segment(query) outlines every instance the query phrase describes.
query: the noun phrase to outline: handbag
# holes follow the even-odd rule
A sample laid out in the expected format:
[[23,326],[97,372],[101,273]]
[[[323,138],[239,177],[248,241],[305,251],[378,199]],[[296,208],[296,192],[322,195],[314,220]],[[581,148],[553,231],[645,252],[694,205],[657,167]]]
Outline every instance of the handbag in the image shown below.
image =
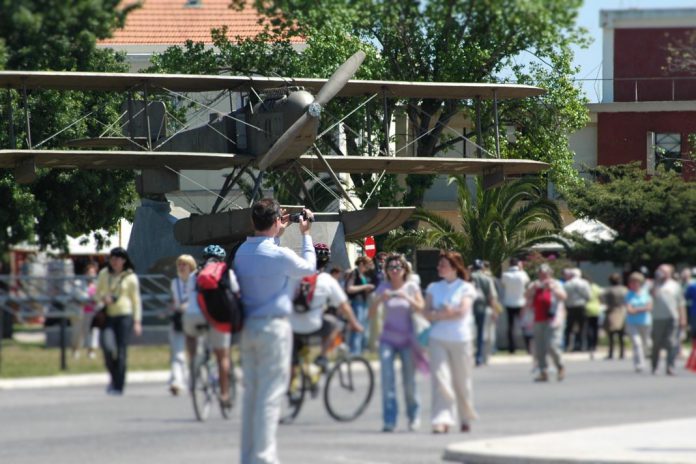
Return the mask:
[[97,310],[94,315],[91,323],[90,327],[102,330],[106,327],[107,314],[106,313],[106,306],[102,306],[101,309]]
[[415,338],[422,347],[427,347],[429,340],[429,335],[431,328],[431,324],[424,316],[419,313],[412,313],[412,319]]

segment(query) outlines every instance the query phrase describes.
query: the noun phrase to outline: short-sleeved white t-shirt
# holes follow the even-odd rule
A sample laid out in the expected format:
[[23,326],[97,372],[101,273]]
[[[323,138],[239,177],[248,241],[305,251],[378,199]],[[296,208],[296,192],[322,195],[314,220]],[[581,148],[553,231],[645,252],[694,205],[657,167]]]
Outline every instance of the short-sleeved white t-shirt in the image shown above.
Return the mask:
[[320,329],[322,325],[322,315],[330,306],[337,307],[342,303],[348,301],[348,297],[343,290],[337,280],[327,273],[323,272],[317,275],[317,280],[309,311],[302,313],[293,312],[289,317],[293,332],[300,334],[308,334]]
[[[435,311],[439,310],[445,305],[452,307],[458,307],[461,303],[462,299],[466,297],[470,298],[472,302],[476,297],[476,290],[473,285],[460,279],[448,283],[445,279],[431,283],[426,290],[426,295],[431,295],[432,301],[432,306]],[[470,310],[465,316],[459,319],[436,321],[432,323],[429,338],[438,340],[458,342],[469,341],[473,339],[471,327],[472,323],[472,313]]]

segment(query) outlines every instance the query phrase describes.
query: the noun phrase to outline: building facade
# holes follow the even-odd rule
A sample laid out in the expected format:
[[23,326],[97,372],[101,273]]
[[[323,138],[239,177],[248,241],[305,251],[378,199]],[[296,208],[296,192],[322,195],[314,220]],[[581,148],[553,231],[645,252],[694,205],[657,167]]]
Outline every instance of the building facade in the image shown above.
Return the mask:
[[602,95],[601,103],[589,104],[590,122],[587,127],[570,137],[571,148],[576,152],[576,164],[581,171],[600,165],[604,166],[638,162],[650,173],[660,164],[680,172],[687,178],[693,178],[696,171],[690,157],[689,135],[696,133],[696,64],[680,58],[679,51],[696,46],[696,9],[668,9],[636,10],[600,11],[600,24],[603,30]]

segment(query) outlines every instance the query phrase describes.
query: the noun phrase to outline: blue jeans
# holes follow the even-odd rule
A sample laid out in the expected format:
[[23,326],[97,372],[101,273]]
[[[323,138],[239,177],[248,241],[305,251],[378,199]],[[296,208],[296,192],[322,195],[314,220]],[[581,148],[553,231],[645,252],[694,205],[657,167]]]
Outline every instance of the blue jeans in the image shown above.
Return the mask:
[[362,333],[351,331],[349,338],[349,342],[350,352],[355,355],[360,355],[365,349],[367,345],[367,342],[370,331],[368,315],[368,304],[365,302],[352,302],[351,305],[357,321],[363,326],[364,330]]
[[484,363],[484,346],[485,336],[484,332],[486,317],[486,307],[474,310],[474,315],[476,330],[476,339],[475,362],[477,366],[478,366]]
[[402,378],[407,415],[410,423],[419,418],[420,414],[420,402],[415,377],[415,366],[413,354],[410,347],[402,348],[396,348],[384,343],[380,343],[379,351],[381,368],[381,375],[383,418],[384,426],[388,428],[395,428],[398,414],[398,406],[396,396],[396,382],[394,364],[397,353],[401,359],[402,371]]

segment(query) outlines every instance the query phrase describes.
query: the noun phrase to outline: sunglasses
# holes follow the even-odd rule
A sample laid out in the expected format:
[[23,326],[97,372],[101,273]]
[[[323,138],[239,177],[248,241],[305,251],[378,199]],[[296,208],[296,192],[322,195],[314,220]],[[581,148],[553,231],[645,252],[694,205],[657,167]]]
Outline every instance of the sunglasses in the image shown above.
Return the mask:
[[389,266],[388,265],[387,270],[392,271],[398,271],[403,269],[403,267],[401,266]]

